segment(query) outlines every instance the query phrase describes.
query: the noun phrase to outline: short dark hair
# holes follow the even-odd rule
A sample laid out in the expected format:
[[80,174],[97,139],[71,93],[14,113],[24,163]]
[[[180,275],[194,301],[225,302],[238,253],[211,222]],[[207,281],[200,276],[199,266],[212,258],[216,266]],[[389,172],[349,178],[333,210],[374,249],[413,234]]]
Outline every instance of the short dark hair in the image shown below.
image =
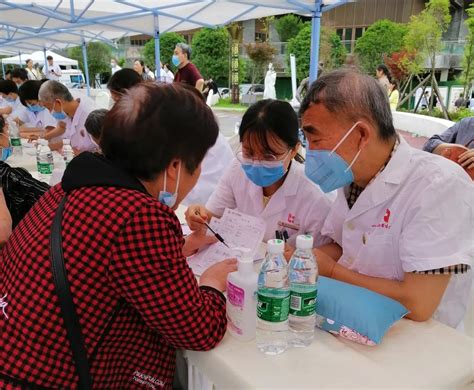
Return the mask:
[[133,69],[125,68],[114,73],[111,77],[108,82],[107,87],[110,91],[118,92],[119,93],[123,93],[130,88],[142,82],[143,78],[135,71]]
[[310,87],[300,107],[300,117],[313,104],[323,104],[328,111],[345,116],[355,123],[357,121],[361,119],[366,119],[378,128],[379,137],[383,140],[391,140],[396,134],[387,93],[374,78],[349,69],[341,69],[323,75],[314,82]]
[[50,55],[48,55],[47,58],[47,60],[53,60],[53,57]]
[[106,116],[103,125],[100,146],[105,157],[112,161],[137,178],[145,180],[155,179],[174,159],[180,159],[188,172],[192,173],[200,164],[209,148],[213,146],[217,140],[219,129],[212,111],[205,103],[200,93],[194,88],[186,86],[180,83],[169,84],[141,83],[125,92],[121,100],[116,103]]
[[5,73],[5,75],[9,75],[10,74],[11,76],[11,69],[7,69]]
[[84,125],[87,131],[90,135],[96,139],[100,139],[102,131],[103,124],[105,117],[109,110],[105,109],[98,109],[89,113]]
[[16,84],[11,80],[4,80],[0,81],[0,93],[8,94],[10,93],[14,93],[18,94],[18,88]]
[[15,68],[11,73],[11,77],[19,78],[23,81],[25,81],[28,79],[28,75],[26,69],[22,68]]
[[3,134],[4,132],[5,123],[6,123],[4,118],[3,115],[0,115],[0,134]]
[[257,102],[247,109],[241,121],[239,132],[240,142],[242,142],[245,135],[254,133],[263,149],[270,154],[276,154],[269,144],[268,139],[269,132],[273,134],[287,144],[290,148],[294,148],[299,142],[298,132],[299,128],[297,115],[289,103],[282,101],[270,99],[266,99]]
[[389,71],[386,65],[384,64],[379,64],[376,69],[379,71],[382,71],[388,78],[390,75]]
[[39,90],[42,84],[42,82],[37,80],[28,80],[19,87],[18,92],[20,99],[21,103],[26,107],[27,105],[26,100],[38,100],[39,98],[38,96]]

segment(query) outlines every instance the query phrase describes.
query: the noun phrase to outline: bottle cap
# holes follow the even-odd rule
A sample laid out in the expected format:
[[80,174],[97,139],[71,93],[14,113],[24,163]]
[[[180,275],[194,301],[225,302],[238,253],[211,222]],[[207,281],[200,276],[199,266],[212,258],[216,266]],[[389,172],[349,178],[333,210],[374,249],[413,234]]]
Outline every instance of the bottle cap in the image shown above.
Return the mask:
[[310,235],[298,235],[296,239],[296,248],[299,249],[312,249],[313,247],[313,243],[314,241],[312,236]]
[[39,144],[43,146],[47,146],[48,145],[48,141],[45,139],[41,139],[41,137],[38,141]]
[[285,246],[284,245],[284,241],[279,239],[272,239],[267,242],[267,252],[273,254],[280,254],[284,253]]
[[70,140],[68,139],[63,139],[63,145],[70,145]]

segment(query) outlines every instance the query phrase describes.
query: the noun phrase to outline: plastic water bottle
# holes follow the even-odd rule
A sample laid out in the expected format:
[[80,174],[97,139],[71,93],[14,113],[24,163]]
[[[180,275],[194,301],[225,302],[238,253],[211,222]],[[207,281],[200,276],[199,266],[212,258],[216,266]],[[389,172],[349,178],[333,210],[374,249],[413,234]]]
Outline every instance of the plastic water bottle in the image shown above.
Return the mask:
[[12,120],[8,120],[8,124],[10,139],[11,145],[13,149],[13,155],[22,155],[22,147],[20,133],[19,128],[16,122]]
[[70,140],[68,139],[63,139],[63,148],[62,150],[66,168],[69,163],[74,157],[74,152],[70,144]]
[[54,166],[54,162],[52,153],[48,145],[48,141],[44,139],[40,139],[38,142],[39,146],[37,150],[37,168],[39,173],[40,179],[48,183],[50,182],[51,176],[53,172]]
[[317,291],[318,267],[312,251],[313,243],[313,238],[309,235],[298,235],[296,241],[296,250],[291,259],[289,267],[290,301],[290,311],[289,318],[290,338],[289,342],[291,346],[298,347],[305,347],[310,345],[313,339],[315,330],[315,315]]
[[282,353],[288,348],[287,334],[288,330],[288,323],[289,303],[290,295],[288,281],[288,266],[284,256],[284,240],[273,239],[268,241],[267,246],[267,254],[261,268],[258,279],[257,310],[257,323],[256,340],[258,349],[268,355],[274,355]]
[[228,321],[227,326],[231,335],[242,341],[249,341],[255,339],[256,329],[256,320],[255,316],[256,308],[257,274],[253,269],[253,259],[251,251],[247,250],[240,250],[240,256],[238,256],[238,270],[228,274],[227,281],[227,304],[226,308]]

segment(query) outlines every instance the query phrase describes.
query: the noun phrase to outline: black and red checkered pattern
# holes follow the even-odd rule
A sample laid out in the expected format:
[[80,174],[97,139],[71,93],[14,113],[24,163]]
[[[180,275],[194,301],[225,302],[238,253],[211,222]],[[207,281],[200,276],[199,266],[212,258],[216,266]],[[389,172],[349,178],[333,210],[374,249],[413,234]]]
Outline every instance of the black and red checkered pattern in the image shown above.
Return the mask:
[[[85,339],[95,389],[170,388],[174,371],[175,348],[206,350],[213,348],[223,337],[226,328],[225,299],[221,293],[211,288],[199,288],[182,252],[183,240],[180,224],[173,212],[148,195],[138,191],[111,187],[90,187],[74,190],[69,194],[63,217],[63,251],[72,292]],[[7,388],[5,376],[49,388],[76,388],[77,381],[71,353],[54,288],[49,257],[49,236],[54,213],[64,193],[59,184],[45,194],[35,205],[14,231],[0,258],[0,298],[4,297],[0,317],[0,388]],[[121,299],[126,301],[96,352],[94,352],[112,313]]]

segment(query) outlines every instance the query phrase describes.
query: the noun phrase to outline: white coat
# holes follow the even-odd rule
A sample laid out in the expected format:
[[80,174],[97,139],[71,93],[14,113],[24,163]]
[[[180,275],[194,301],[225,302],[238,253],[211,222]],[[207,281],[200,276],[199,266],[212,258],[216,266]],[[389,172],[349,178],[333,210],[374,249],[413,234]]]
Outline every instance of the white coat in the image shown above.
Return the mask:
[[[343,248],[343,254],[338,263],[349,269],[370,276],[402,281],[405,273],[437,269],[458,264],[472,265],[473,255],[473,214],[474,192],[473,183],[464,170],[447,159],[414,149],[401,139],[398,148],[383,171],[362,193],[350,211],[345,196],[347,188],[338,190],[338,195],[324,226],[323,233],[329,236]],[[472,271],[465,274],[453,275],[433,318],[454,328],[462,323],[468,302],[472,278]]]
[[206,205],[207,209],[217,216],[222,216],[225,208],[234,209],[246,214],[261,218],[266,222],[267,226],[264,238],[265,242],[275,237],[275,230],[286,230],[289,236],[289,244],[294,246],[296,241],[296,235],[310,233],[314,238],[314,246],[319,246],[331,242],[330,238],[324,237],[320,233],[327,215],[330,209],[331,202],[328,197],[323,194],[320,189],[304,175],[304,166],[293,160],[287,176],[283,184],[272,196],[265,208],[263,201],[263,189],[248,179],[239,162],[235,159],[231,166],[223,176],[217,188]]
[[225,137],[220,132],[215,144],[208,150],[202,162],[200,177],[192,190],[181,203],[184,205],[199,204],[204,204],[207,202],[217,186],[221,177],[231,163],[234,157],[231,147]]
[[68,116],[65,120],[66,124],[66,131],[63,137],[65,139],[70,139],[71,146],[80,150],[81,151],[92,151],[96,149],[96,146],[85,127],[85,122],[90,112],[96,109],[93,101],[89,98],[85,97],[81,97],[76,111],[72,119]]

